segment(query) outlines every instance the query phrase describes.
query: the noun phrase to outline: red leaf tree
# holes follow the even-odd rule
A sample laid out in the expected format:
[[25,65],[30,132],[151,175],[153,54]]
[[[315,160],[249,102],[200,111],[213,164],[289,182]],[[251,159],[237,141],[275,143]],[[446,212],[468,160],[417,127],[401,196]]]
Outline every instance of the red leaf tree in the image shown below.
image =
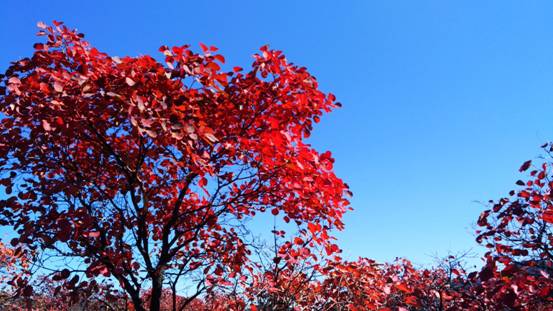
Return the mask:
[[[224,59],[215,48],[202,45],[202,53],[194,53],[188,46],[162,47],[163,63],[150,56],[117,58],[98,51],[83,40],[84,36],[55,21],[53,26],[40,25],[39,35],[45,36],[45,42],[35,44],[33,55],[13,63],[1,78],[0,109],[0,182],[6,194],[0,202],[1,223],[12,227],[18,236],[11,242],[36,252],[35,261],[53,279],[81,288],[96,286],[96,279],[111,280],[128,294],[136,310],[159,310],[163,288],[179,291],[185,283],[195,289],[180,295],[187,297],[181,308],[222,279],[235,277],[249,262],[250,250],[244,236],[246,220],[268,210],[303,229],[304,239],[327,249],[329,253],[337,251],[328,237],[328,230],[342,229],[342,215],[348,209],[347,187],[333,172],[333,160],[329,152],[319,153],[304,141],[322,114],[337,106],[334,96],[320,91],[316,80],[303,68],[289,63],[281,52],[262,47],[249,72],[237,67],[227,72],[222,69]],[[147,289],[150,301],[142,303],[141,295]]]
[[524,162],[520,168],[521,172],[529,171],[529,177],[527,181],[520,180],[516,182],[519,188],[510,192],[510,197],[506,197],[496,201],[490,201],[491,208],[482,212],[477,224],[481,227],[477,240],[488,248],[487,259],[487,264],[480,273],[481,284],[489,294],[491,300],[503,307],[515,308],[525,310],[550,309],[553,305],[553,281],[551,277],[553,270],[553,182],[551,173],[553,145],[546,143],[543,147],[547,158],[534,165],[531,160]]

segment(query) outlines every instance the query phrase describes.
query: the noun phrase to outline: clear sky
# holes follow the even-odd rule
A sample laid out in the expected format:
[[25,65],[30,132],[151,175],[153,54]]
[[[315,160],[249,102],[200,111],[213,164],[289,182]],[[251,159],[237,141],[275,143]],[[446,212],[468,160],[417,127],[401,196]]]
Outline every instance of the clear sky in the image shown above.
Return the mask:
[[505,195],[518,179],[517,169],[523,161],[539,156],[541,143],[553,139],[553,1],[487,0],[323,1],[114,1],[4,1],[0,11],[0,69],[5,69],[8,62],[32,54],[36,21],[61,20],[85,33],[94,46],[113,55],[157,54],[158,46],[189,43],[197,47],[199,42],[218,46],[230,65],[249,66],[252,54],[262,45],[267,44],[284,51],[291,62],[306,66],[318,79],[324,91],[333,92],[345,107],[327,115],[315,130],[311,142],[320,150],[330,149],[336,158],[336,172],[352,186],[354,211],[346,217],[346,230],[338,236],[347,257],[367,256],[379,260],[390,260],[398,256],[411,258],[417,263],[429,263],[433,254],[445,255],[449,251],[479,249],[474,241],[473,226],[483,206],[475,201],[485,201]]

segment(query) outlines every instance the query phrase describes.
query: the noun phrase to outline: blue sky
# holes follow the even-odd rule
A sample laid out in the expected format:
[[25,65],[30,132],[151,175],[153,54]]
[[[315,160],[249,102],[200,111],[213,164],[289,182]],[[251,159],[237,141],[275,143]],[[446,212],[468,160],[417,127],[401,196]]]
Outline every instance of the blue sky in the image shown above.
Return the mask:
[[445,255],[449,251],[479,249],[474,241],[473,226],[483,206],[477,202],[500,197],[512,189],[518,177],[517,169],[522,162],[540,155],[539,145],[553,138],[553,129],[550,122],[553,109],[553,1],[468,0],[448,1],[193,1],[130,1],[26,1],[24,5],[11,1],[3,3],[0,13],[0,69],[5,69],[9,61],[31,55],[37,21],[61,20],[85,33],[94,46],[113,55],[157,54],[158,46],[189,43],[196,46],[200,42],[218,46],[230,65],[249,66],[252,54],[264,43],[284,51],[289,60],[307,67],[318,79],[324,91],[333,92],[345,106],[327,116],[315,130],[311,142],[320,150],[329,149],[336,156],[336,172],[350,184],[354,193],[353,206],[355,210],[346,217],[346,230],[338,236],[347,257],[367,256],[382,261],[406,256],[418,263],[429,263],[433,254]]

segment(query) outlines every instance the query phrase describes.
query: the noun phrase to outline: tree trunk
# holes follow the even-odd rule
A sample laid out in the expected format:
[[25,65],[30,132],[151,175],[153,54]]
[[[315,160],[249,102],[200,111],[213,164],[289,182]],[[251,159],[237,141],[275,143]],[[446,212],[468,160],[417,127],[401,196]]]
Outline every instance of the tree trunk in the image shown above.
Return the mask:
[[134,297],[131,297],[132,302],[135,310],[138,311],[146,311],[142,305],[142,303],[141,299],[137,296],[132,296]]
[[177,302],[176,284],[176,283],[172,285],[172,309],[173,311],[177,311],[178,308],[177,303]]
[[160,272],[155,273],[153,277],[152,278],[152,286],[150,300],[150,311],[160,311],[161,298],[163,286],[163,271],[158,271]]

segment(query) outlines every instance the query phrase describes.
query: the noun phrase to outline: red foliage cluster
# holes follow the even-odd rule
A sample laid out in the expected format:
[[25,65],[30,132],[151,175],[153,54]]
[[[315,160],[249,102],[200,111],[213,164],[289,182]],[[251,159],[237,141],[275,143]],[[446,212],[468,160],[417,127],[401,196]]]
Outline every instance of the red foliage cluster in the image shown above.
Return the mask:
[[[501,301],[509,307],[528,310],[535,310],[544,306],[553,307],[553,280],[550,276],[553,272],[553,180],[551,172],[552,161],[544,160],[536,167],[532,169],[532,161],[527,161],[520,167],[519,172],[529,171],[530,178],[526,181],[519,180],[515,183],[521,188],[510,192],[510,197],[503,198],[495,202],[490,200],[492,208],[483,212],[478,220],[478,225],[482,228],[478,233],[477,241],[485,245],[489,250],[487,254],[487,264],[479,275],[495,301]],[[546,155],[550,160],[553,145],[549,143],[542,146]]]
[[[320,270],[320,278],[310,278],[309,274],[296,271],[288,271],[280,274],[278,282],[261,283],[261,290],[257,287],[249,288],[248,291],[255,293],[250,303],[255,309],[266,310],[380,310],[385,311],[398,310],[402,311],[411,310],[481,310],[480,306],[485,305],[478,293],[473,292],[475,288],[466,275],[460,268],[444,269],[415,269],[409,261],[402,260],[389,264],[379,264],[369,259],[361,258],[357,261],[349,262],[339,260],[331,261]],[[263,295],[259,292],[270,293],[270,299]]]
[[[0,225],[12,227],[15,237],[8,246],[0,242],[0,276],[7,286],[0,298],[0,308],[67,309],[71,304],[95,310],[303,310],[546,310],[553,309],[553,237],[552,164],[546,161],[534,170],[529,160],[519,170],[530,171],[530,180],[516,182],[521,188],[496,202],[479,217],[478,241],[489,248],[483,270],[469,273],[449,258],[436,269],[417,269],[406,259],[382,265],[364,257],[356,261],[343,261],[330,231],[343,229],[342,217],[349,205],[347,185],[334,174],[331,152],[319,153],[304,141],[323,114],[338,106],[333,95],[319,91],[317,81],[305,69],[289,63],[281,52],[262,47],[248,72],[238,67],[225,71],[224,58],[215,47],[201,45],[202,53],[193,52],[188,46],[160,47],[164,62],[148,56],[118,58],[102,53],[85,42],[82,35],[55,21],[52,27],[39,22],[39,35],[47,37],[44,43],[36,43],[33,56],[14,62],[0,79],[0,182],[3,192],[0,201]],[[248,234],[247,219],[268,211],[296,230],[294,236],[274,228],[274,243],[269,252],[260,251]],[[553,145],[545,144],[546,153],[553,152]]]

